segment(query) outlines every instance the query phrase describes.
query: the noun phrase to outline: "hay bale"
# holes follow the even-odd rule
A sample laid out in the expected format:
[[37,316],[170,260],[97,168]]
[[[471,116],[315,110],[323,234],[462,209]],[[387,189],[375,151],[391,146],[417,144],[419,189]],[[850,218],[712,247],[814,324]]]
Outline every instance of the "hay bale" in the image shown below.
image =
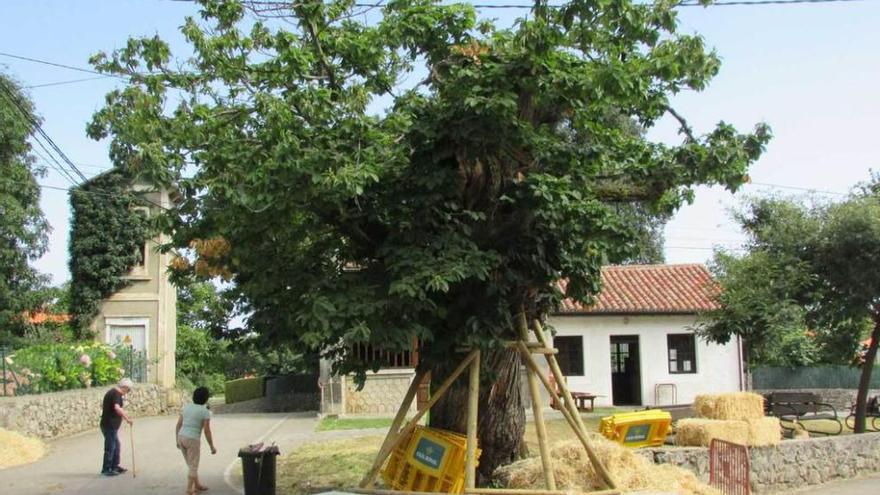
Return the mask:
[[38,439],[27,437],[16,432],[10,431],[0,428],[0,469],[28,463],[35,461],[43,456],[46,452],[46,448],[42,441]]
[[751,419],[746,421],[749,426],[749,440],[747,445],[755,447],[776,445],[780,443],[782,439],[782,428],[779,419],[774,417],[766,417],[759,419]]
[[[719,495],[717,491],[700,482],[693,473],[671,465],[656,465],[644,457],[595,433],[589,433],[590,441],[597,454],[618,484],[618,488],[622,491],[648,490],[662,492],[673,492],[683,495]],[[603,488],[599,476],[594,470],[581,444],[575,440],[554,445],[551,449],[554,472],[558,489],[588,492]],[[546,489],[540,457],[533,457],[499,468],[494,476],[508,488],[537,489]]]
[[758,394],[747,392],[738,392],[734,393],[696,395],[694,402],[694,409],[699,417],[708,419],[725,420],[740,420],[759,419],[764,417],[764,398]]
[[687,418],[677,421],[676,437],[676,445],[683,446],[708,446],[713,438],[745,445],[749,443],[749,424],[744,421],[730,421],[696,418]]
[[742,421],[734,420],[719,420],[696,418],[683,419],[677,422],[676,437],[676,445],[683,446],[708,446],[713,438],[749,446],[766,446],[778,444],[781,440],[781,426],[778,418],[767,417]]
[[718,395],[710,394],[700,394],[695,397],[693,404],[693,409],[697,417],[702,418],[713,418],[715,407],[715,400]]

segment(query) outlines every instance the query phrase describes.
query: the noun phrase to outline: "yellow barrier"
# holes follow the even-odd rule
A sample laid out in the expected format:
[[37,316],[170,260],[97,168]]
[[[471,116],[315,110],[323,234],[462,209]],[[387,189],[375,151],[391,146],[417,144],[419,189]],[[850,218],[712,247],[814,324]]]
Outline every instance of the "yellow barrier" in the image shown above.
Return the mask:
[[[382,473],[382,479],[388,487],[396,490],[420,492],[462,493],[464,488],[466,447],[467,441],[465,436],[448,431],[417,426],[408,438],[404,439],[392,453]],[[481,452],[478,448],[476,454],[478,460]]]
[[658,446],[663,444],[669,431],[671,423],[671,416],[669,412],[658,410],[648,410],[635,412],[617,414],[602,418],[599,429],[600,433],[610,440],[620,443],[625,446],[635,448],[649,446]]

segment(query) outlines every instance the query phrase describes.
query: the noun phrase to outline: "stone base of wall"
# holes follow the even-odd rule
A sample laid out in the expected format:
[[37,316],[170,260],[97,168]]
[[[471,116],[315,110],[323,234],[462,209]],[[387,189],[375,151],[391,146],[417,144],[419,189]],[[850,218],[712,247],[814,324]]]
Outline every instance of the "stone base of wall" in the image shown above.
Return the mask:
[[[48,439],[66,436],[99,427],[103,397],[110,387],[95,388],[15,397],[0,397],[0,427],[30,436]],[[125,410],[132,417],[152,416],[162,414],[168,410],[169,395],[160,385],[150,384],[136,384],[132,392],[125,396]]]
[[[845,479],[880,472],[880,433],[868,433],[857,435],[847,435],[799,440],[787,440],[774,447],[749,448],[751,488],[754,493],[776,493],[824,483],[839,479]],[[682,467],[695,473],[702,481],[709,482],[709,462],[708,449],[699,447],[667,448],[645,449],[637,451],[657,463],[666,463]]]
[[[367,375],[367,379],[362,389],[358,390],[353,380],[349,377],[345,377],[344,404],[344,414],[371,414],[394,415],[398,410],[415,375],[414,370],[404,370],[400,372],[391,372],[385,371]],[[415,412],[415,400],[411,409]]]
[[[849,413],[852,403],[856,399],[857,389],[792,389],[790,390],[754,390],[753,392],[760,394],[768,394],[775,391],[784,392],[806,392],[813,393],[821,397],[822,401],[835,407],[841,419],[845,418]],[[869,390],[868,396],[869,398],[880,394],[880,389]]]

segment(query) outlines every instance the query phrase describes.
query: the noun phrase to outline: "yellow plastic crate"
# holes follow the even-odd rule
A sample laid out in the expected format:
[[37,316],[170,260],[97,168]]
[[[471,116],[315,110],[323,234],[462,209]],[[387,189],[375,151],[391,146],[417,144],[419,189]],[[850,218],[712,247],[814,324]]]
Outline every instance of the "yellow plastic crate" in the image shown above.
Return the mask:
[[617,414],[603,418],[600,423],[599,430],[602,435],[611,440],[620,443],[625,446],[636,448],[650,446],[658,446],[663,444],[671,425],[671,416],[669,412],[658,410],[648,410],[635,412]]
[[[409,436],[402,441],[392,453],[382,473],[382,478],[386,485],[396,490],[426,492],[463,493],[466,456],[466,437],[457,433],[417,426]],[[478,460],[481,451],[477,448],[476,455]]]

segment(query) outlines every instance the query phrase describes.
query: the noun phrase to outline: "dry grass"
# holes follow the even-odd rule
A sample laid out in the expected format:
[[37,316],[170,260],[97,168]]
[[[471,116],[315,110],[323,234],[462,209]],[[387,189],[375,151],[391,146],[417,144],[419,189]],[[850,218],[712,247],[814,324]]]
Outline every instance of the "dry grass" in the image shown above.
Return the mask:
[[758,394],[746,392],[738,392],[734,393],[712,394],[697,395],[694,400],[693,408],[697,415],[702,418],[720,420],[740,420],[759,419],[764,417],[764,398]]
[[325,488],[335,488],[356,486],[369,469],[383,441],[382,435],[357,438],[325,441],[308,444],[296,449],[290,454],[280,459],[277,469],[277,493],[284,495],[295,495],[315,492]]
[[42,457],[46,452],[46,448],[42,441],[0,428],[0,469],[33,462]]
[[[618,484],[618,488],[625,491],[648,490],[667,492],[671,491],[681,495],[713,495],[719,493],[697,480],[693,473],[670,465],[654,465],[651,461],[616,443],[610,441],[596,433],[589,433],[590,440],[597,454]],[[555,444],[551,450],[551,455],[554,459],[554,473],[558,488],[579,491],[591,491],[601,489],[602,485],[579,442],[568,441]],[[532,457],[504,467],[499,472],[508,487],[540,489],[545,487],[540,458]]]

